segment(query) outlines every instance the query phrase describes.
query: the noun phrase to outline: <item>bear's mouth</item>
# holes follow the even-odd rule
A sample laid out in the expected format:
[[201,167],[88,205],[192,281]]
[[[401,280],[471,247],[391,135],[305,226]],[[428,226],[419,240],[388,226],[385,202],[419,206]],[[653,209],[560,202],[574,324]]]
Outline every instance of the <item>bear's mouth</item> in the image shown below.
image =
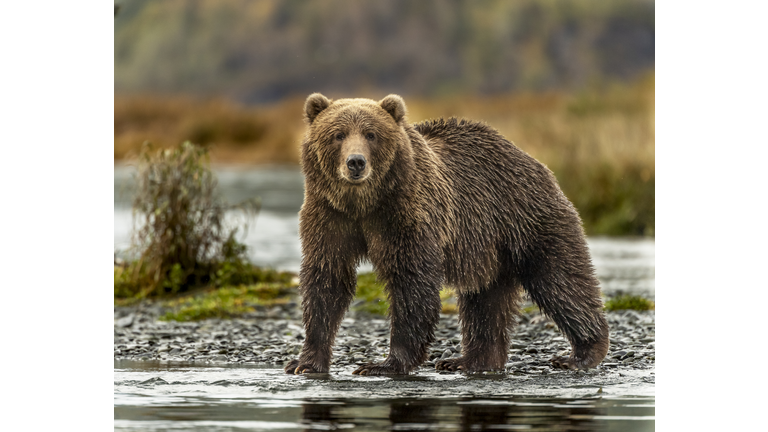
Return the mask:
[[369,176],[368,174],[350,175],[352,174],[343,177],[349,183],[356,186],[363,184],[368,178]]
[[357,173],[350,172],[349,170],[340,167],[339,171],[339,175],[343,181],[351,185],[356,186],[362,185],[364,183],[369,179],[372,173],[372,169],[368,168],[361,172]]

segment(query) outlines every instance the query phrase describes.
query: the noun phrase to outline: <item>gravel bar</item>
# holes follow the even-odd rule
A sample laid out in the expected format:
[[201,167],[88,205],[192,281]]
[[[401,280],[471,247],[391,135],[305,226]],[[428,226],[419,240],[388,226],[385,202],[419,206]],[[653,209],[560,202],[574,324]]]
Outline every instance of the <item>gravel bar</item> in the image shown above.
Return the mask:
[[[281,365],[299,355],[304,337],[300,311],[296,302],[266,310],[262,309],[240,318],[228,319],[210,319],[193,322],[165,322],[157,319],[164,311],[160,306],[146,304],[130,307],[115,307],[114,342],[114,360],[155,360],[173,362],[247,363],[252,364]],[[513,334],[506,367],[508,374],[540,374],[573,373],[556,369],[549,365],[549,359],[555,355],[565,355],[570,352],[570,346],[551,320],[538,312],[521,315]],[[597,369],[616,371],[653,369],[655,365],[655,312],[626,310],[606,313],[611,332],[609,353]],[[350,311],[342,322],[333,351],[332,370],[384,359],[389,349],[389,323],[387,319]],[[433,368],[436,360],[460,356],[461,336],[457,315],[441,315],[436,332],[436,340],[431,349],[429,359],[420,369]]]

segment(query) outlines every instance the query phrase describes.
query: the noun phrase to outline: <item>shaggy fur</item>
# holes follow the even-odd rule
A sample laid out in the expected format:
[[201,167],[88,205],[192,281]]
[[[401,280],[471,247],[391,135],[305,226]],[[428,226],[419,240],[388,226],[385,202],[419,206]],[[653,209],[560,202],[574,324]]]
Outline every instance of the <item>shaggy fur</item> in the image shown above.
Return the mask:
[[[456,290],[462,331],[462,357],[437,362],[436,369],[472,371],[503,370],[522,289],[559,327],[573,347],[570,357],[553,359],[554,366],[582,370],[599,364],[608,351],[608,327],[603,314],[600,294],[578,214],[560,190],[552,172],[485,124],[452,118],[435,120],[413,125],[406,122],[406,106],[399,96],[391,95],[378,102],[366,99],[342,99],[334,102],[317,93],[308,97],[304,110],[309,127],[302,146],[302,168],[306,178],[305,200],[300,213],[300,233],[303,254],[300,283],[306,339],[300,357],[286,365],[286,373],[328,372],[335,334],[356,290],[356,266],[365,258],[371,261],[380,280],[384,281],[390,302],[391,336],[390,353],[385,362],[361,366],[354,374],[406,374],[426,360],[441,307],[439,291],[443,283]],[[357,179],[347,164],[349,156],[365,157],[365,169]]]

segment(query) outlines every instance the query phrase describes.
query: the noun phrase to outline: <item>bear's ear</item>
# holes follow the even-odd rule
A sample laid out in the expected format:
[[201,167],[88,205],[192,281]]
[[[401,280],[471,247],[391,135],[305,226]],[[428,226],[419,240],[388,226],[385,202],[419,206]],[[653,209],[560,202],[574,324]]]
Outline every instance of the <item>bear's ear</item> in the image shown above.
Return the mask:
[[399,95],[391,94],[381,100],[379,103],[382,108],[392,116],[396,123],[398,123],[403,119],[406,114],[406,107],[404,101]]
[[306,117],[309,123],[311,125],[319,113],[320,113],[324,110],[330,105],[332,101],[327,98],[319,93],[312,93],[307,99],[305,103],[304,109]]

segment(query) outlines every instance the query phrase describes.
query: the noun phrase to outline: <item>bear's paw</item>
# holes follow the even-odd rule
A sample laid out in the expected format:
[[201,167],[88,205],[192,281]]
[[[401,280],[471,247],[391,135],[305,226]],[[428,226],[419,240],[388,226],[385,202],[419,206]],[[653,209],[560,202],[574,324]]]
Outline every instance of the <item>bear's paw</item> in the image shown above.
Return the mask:
[[487,364],[476,359],[471,359],[464,356],[437,361],[434,368],[439,371],[472,373],[494,371],[504,371],[504,366]]
[[327,371],[320,370],[312,365],[308,364],[301,364],[299,359],[294,359],[287,364],[284,369],[286,374],[293,374],[300,375],[298,374],[319,373],[327,373]]
[[587,370],[591,367],[597,366],[595,363],[599,364],[599,360],[598,363],[590,359],[579,359],[572,356],[567,357],[563,356],[557,356],[550,359],[550,362],[554,368],[560,369],[571,370]]

